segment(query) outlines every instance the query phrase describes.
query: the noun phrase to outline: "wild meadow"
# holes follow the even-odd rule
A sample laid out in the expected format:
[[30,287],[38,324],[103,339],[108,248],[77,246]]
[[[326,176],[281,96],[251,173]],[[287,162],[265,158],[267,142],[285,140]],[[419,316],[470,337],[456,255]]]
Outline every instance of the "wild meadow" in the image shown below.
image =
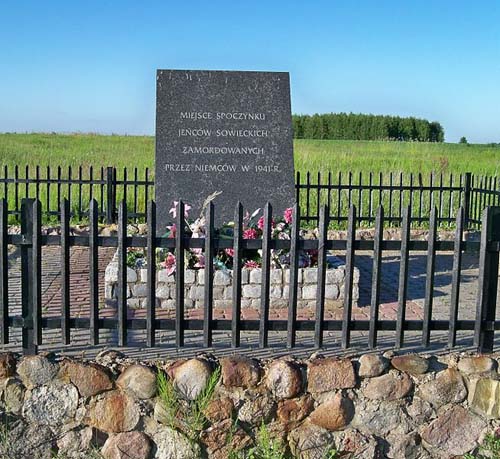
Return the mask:
[[[11,210],[19,207],[21,199],[27,195],[33,197],[38,194],[45,209],[49,207],[53,214],[57,214],[59,198],[69,197],[72,210],[80,220],[88,208],[89,197],[94,197],[103,208],[106,201],[105,186],[94,186],[91,196],[90,186],[84,183],[81,187],[64,183],[71,171],[71,179],[88,180],[91,173],[94,180],[105,179],[105,168],[109,166],[117,168],[117,180],[123,180],[126,167],[128,180],[154,180],[154,136],[97,135],[93,134],[7,134],[0,134],[0,198],[6,196]],[[301,174],[301,182],[306,183],[308,171],[310,183],[317,183],[319,172],[322,184],[327,182],[329,172],[332,185],[341,182],[347,184],[351,179],[353,184],[378,184],[382,173],[383,183],[396,185],[410,182],[424,186],[433,180],[434,185],[441,183],[460,186],[460,175],[468,171],[477,176],[495,177],[500,174],[500,146],[420,142],[321,140],[295,139],[294,144],[295,170]],[[307,200],[312,208],[319,202],[337,206],[336,213],[346,218],[349,204],[357,205],[373,216],[378,204],[383,204],[389,212],[400,212],[402,207],[410,203],[412,199],[407,192],[400,203],[397,196],[393,200],[385,190],[382,196],[377,192],[360,194],[355,188],[351,193],[332,191],[329,199],[324,189],[319,196],[317,190],[311,189],[307,197],[304,190],[301,195],[301,206],[303,213],[307,211]],[[424,191],[422,209],[414,209],[424,215],[428,215],[432,199],[439,199],[442,207],[441,216],[453,215],[460,204],[460,195],[451,197],[445,193],[436,197]],[[135,194],[131,186],[126,192],[127,205],[131,211],[143,212],[146,195],[144,186],[139,186]],[[27,187],[23,181],[27,176],[33,179],[37,176],[42,180],[38,188],[32,184]],[[124,187],[119,185],[116,190],[116,200],[124,199]],[[153,190],[150,186],[147,199],[153,198]],[[59,175],[63,182],[59,187],[55,183]],[[53,180],[49,187],[44,181],[48,178]],[[5,177],[11,179],[6,184]]]

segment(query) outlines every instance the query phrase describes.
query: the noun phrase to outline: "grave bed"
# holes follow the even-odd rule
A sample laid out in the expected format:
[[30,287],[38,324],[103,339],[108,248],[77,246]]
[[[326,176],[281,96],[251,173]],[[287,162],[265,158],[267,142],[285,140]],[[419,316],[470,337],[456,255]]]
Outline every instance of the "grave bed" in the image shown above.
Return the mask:
[[[329,267],[326,272],[325,299],[326,306],[339,307],[344,299],[345,267],[344,261],[336,257],[328,257]],[[147,304],[147,268],[134,269],[127,266],[127,303],[130,308],[144,308]],[[242,308],[259,308],[261,303],[261,292],[262,270],[258,268],[242,268],[242,297],[241,304]],[[202,308],[204,303],[204,286],[205,276],[204,269],[185,269],[185,308]],[[316,307],[317,268],[298,268],[298,308],[312,308]],[[288,308],[290,269],[271,269],[270,278],[270,308]],[[214,273],[213,304],[215,308],[232,308],[232,270],[216,270]],[[171,309],[175,308],[176,279],[174,275],[168,275],[166,269],[159,269],[157,273],[156,296],[158,307]],[[107,267],[105,273],[105,297],[107,305],[112,305],[117,301],[118,264],[116,254],[114,259]],[[359,298],[359,270],[354,267],[353,286],[353,305],[356,306]]]

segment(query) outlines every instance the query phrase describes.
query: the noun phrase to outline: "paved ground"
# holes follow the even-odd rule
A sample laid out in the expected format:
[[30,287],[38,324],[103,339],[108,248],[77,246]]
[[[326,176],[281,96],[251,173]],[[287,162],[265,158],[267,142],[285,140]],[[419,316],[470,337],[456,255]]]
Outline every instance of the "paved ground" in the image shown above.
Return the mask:
[[[44,247],[42,257],[42,288],[43,316],[60,316],[61,300],[60,253],[57,247]],[[71,272],[71,317],[88,317],[89,292],[88,251],[85,247],[76,247],[71,250],[70,262]],[[396,316],[398,295],[399,253],[387,252],[383,256],[380,314],[380,320],[394,320]],[[426,253],[412,252],[410,257],[407,310],[407,319],[421,319],[423,315],[423,302],[426,278]],[[437,253],[436,266],[433,319],[448,319],[451,287],[452,253]],[[474,319],[476,304],[478,268],[478,253],[465,253],[463,259],[460,295],[460,319]],[[353,320],[368,320],[371,295],[372,252],[356,252],[355,263],[360,270],[360,298],[358,306],[353,309]],[[178,352],[173,346],[173,333],[164,331],[158,332],[159,349],[145,350],[143,331],[130,331],[130,340],[134,345],[130,350],[144,356],[159,356],[165,353],[174,354]],[[9,309],[11,315],[20,315],[21,303],[20,263],[18,251],[10,256],[9,271]],[[101,317],[115,317],[116,309],[104,306],[104,271],[115,250],[111,248],[100,248],[99,255]],[[75,344],[67,351],[93,354],[102,347],[90,348],[88,344],[88,332],[84,330],[73,330],[72,334]],[[263,354],[286,352],[283,348],[284,336],[279,332],[270,333],[271,348]],[[181,351],[183,355],[196,352],[200,334],[196,332],[189,332],[186,336],[187,348]],[[298,337],[299,348],[293,352],[299,354],[311,351],[311,333],[300,333]],[[44,330],[44,340],[47,346],[65,350],[58,345],[60,335],[58,330]],[[257,337],[255,332],[243,334],[242,344],[246,350],[256,354]],[[334,352],[338,351],[339,332],[326,332],[324,345]],[[229,334],[219,331],[214,337],[215,348],[223,351],[229,340]],[[366,332],[355,332],[353,336],[353,350],[366,347]],[[342,319],[342,309],[339,304],[325,310],[325,319]],[[380,347],[392,347],[394,340],[393,332],[380,333]],[[115,332],[104,330],[100,332],[103,345],[113,345],[115,341]],[[214,309],[214,319],[231,319],[231,310]],[[287,319],[287,309],[272,309],[270,319]],[[314,320],[314,311],[309,309],[299,309],[298,319]],[[18,349],[20,345],[20,335],[18,330],[12,330],[12,342],[7,348]],[[242,319],[258,319],[259,311],[254,309],[243,309]],[[433,337],[434,346],[441,346],[446,339],[446,333],[434,332]],[[418,346],[420,333],[408,333],[408,346]],[[186,318],[203,319],[203,310],[187,310]],[[157,318],[174,318],[174,311],[157,309]],[[462,332],[459,337],[465,346],[470,345],[470,332]],[[131,310],[128,317],[143,318],[145,310]],[[334,253],[342,259],[343,253]]]

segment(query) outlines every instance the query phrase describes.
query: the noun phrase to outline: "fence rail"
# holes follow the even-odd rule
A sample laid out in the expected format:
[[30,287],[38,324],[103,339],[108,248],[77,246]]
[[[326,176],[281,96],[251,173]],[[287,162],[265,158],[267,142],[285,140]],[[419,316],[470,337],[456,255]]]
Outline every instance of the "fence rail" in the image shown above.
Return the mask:
[[[377,336],[380,331],[394,331],[394,346],[399,349],[405,345],[405,331],[421,331],[422,346],[430,346],[433,331],[447,330],[449,347],[455,346],[457,331],[465,330],[474,331],[473,345],[483,352],[493,350],[494,331],[500,329],[500,322],[495,318],[500,246],[500,207],[487,207],[482,214],[481,242],[464,240],[465,212],[461,207],[456,218],[456,234],[454,242],[437,240],[438,209],[433,207],[428,223],[430,228],[428,241],[413,241],[410,237],[410,206],[403,207],[401,240],[383,240],[384,210],[381,206],[376,211],[375,240],[356,240],[357,210],[353,204],[349,209],[346,240],[328,240],[329,211],[326,205],[321,206],[319,214],[319,235],[317,240],[306,240],[299,237],[300,208],[295,204],[290,239],[273,239],[271,231],[273,213],[270,203],[265,206],[263,239],[249,240],[242,238],[243,208],[239,202],[235,212],[235,230],[233,239],[219,238],[213,226],[215,209],[212,203],[207,209],[207,224],[205,238],[192,239],[185,233],[184,204],[180,202],[176,222],[177,230],[175,238],[155,237],[156,206],[152,200],[148,204],[148,232],[146,236],[128,236],[127,231],[127,205],[122,200],[118,207],[118,234],[114,236],[99,236],[97,230],[99,207],[95,199],[89,203],[90,230],[87,235],[70,235],[69,201],[64,198],[61,203],[60,235],[41,235],[42,206],[39,200],[25,199],[21,206],[21,234],[8,234],[8,206],[5,199],[0,200],[0,341],[4,345],[8,343],[11,328],[22,328],[22,346],[25,353],[35,353],[43,338],[42,329],[58,329],[61,333],[61,344],[71,345],[70,330],[76,328],[90,330],[90,344],[99,344],[99,329],[116,329],[120,347],[128,344],[128,330],[146,330],[146,346],[155,346],[157,330],[175,330],[175,345],[180,348],[185,345],[185,332],[195,330],[203,331],[203,347],[211,347],[214,331],[230,331],[232,347],[239,347],[241,332],[258,331],[260,347],[267,348],[269,331],[286,332],[287,347],[294,348],[298,331],[309,331],[315,347],[321,348],[325,331],[341,331],[341,344],[344,349],[351,347],[351,332],[364,330],[369,332],[367,343],[371,348],[377,347]],[[175,319],[156,318],[156,248],[168,248],[178,255],[193,247],[204,251],[207,268],[204,272],[204,319],[185,320],[185,303],[184,256],[177,256],[176,276]],[[128,247],[145,247],[147,252],[147,279],[148,299],[145,319],[127,318],[127,251]],[[262,250],[262,276],[259,320],[243,320],[241,316],[241,281],[243,252],[250,249]],[[97,265],[99,247],[116,247],[118,256],[118,293],[116,318],[99,318],[98,292],[99,284]],[[290,250],[290,289],[287,320],[269,320],[271,251],[278,249]],[[59,317],[43,316],[41,295],[42,249],[46,246],[61,247],[61,312]],[[214,268],[212,261],[216,251],[227,248],[234,249],[232,304],[232,319],[213,319]],[[88,317],[72,317],[70,306],[70,278],[69,249],[75,246],[88,247],[90,297]],[[316,304],[314,320],[297,320],[297,278],[299,266],[299,250],[313,249],[318,251]],[[342,320],[325,320],[325,276],[328,250],[345,250],[345,273],[343,316]],[[461,256],[464,251],[480,251],[476,320],[458,320],[461,265]],[[356,255],[359,250],[372,250],[373,269],[369,320],[354,320],[352,316],[353,300],[353,273]],[[408,293],[408,262],[411,251],[426,251],[428,256],[423,320],[406,320],[406,308]],[[381,255],[385,250],[398,250],[400,254],[397,312],[397,320],[379,320],[380,295],[384,288],[380,276]],[[433,320],[434,261],[438,250],[453,253],[453,282],[448,320]],[[21,250],[22,311],[20,316],[11,314],[9,306],[7,249],[10,243]]]
[[[411,209],[411,225],[423,225],[428,221],[432,207],[438,207],[437,220],[438,226],[454,225],[458,207],[465,207],[465,229],[479,229],[483,209],[487,206],[500,205],[500,185],[495,177],[476,176],[469,173],[459,175],[386,173],[372,174],[335,173],[317,174],[297,172],[295,181],[296,201],[301,209],[301,220],[307,223],[319,223],[320,208],[324,205],[328,206],[330,223],[342,228],[347,224],[349,208],[353,205],[357,206],[356,224],[373,225],[375,221],[375,210],[382,205],[385,209],[385,224],[390,225],[400,225],[403,220],[403,209],[408,205]],[[71,168],[31,167],[20,168],[16,165],[12,170],[5,166],[0,181],[0,198],[5,198],[10,203],[9,214],[19,221],[21,213],[21,199],[33,198],[41,201],[45,210],[42,216],[46,219],[59,219],[62,200],[66,197],[73,218],[87,220],[89,215],[88,203],[94,199],[99,203],[99,219],[108,223],[116,223],[118,216],[118,202],[124,199],[128,207],[128,218],[133,221],[147,221],[147,202],[154,197],[154,179],[148,168],[144,170],[108,167]]]

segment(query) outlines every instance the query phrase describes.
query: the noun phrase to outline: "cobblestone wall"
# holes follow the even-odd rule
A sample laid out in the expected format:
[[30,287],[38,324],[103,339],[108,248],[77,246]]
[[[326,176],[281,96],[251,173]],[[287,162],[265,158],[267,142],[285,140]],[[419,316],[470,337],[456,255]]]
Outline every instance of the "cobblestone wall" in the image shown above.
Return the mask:
[[[330,257],[329,261],[331,268],[327,269],[325,293],[326,303],[342,301],[344,297],[345,267],[341,259]],[[128,306],[135,308],[146,307],[147,298],[147,270],[127,268],[127,290]],[[260,308],[262,272],[260,268],[246,269],[242,269],[242,308],[252,308]],[[270,276],[270,308],[286,308],[288,304],[290,273],[290,269],[272,269]],[[316,307],[317,268],[300,268],[298,274],[298,308]],[[196,270],[187,269],[185,273],[185,308],[203,308],[204,288],[204,269]],[[214,308],[232,308],[232,270],[217,270],[214,274]],[[166,270],[159,270],[157,274],[157,287],[156,294],[158,307],[167,308],[175,308],[175,275],[168,276]],[[105,296],[107,301],[115,301],[117,297],[118,263],[115,259],[107,266],[105,274]],[[354,268],[353,298],[355,306],[359,297],[359,269]]]
[[[93,362],[53,355],[20,357],[11,353],[0,354],[0,404],[1,428],[0,457],[22,459],[76,458],[133,459],[180,459],[241,457],[255,446],[264,425],[267,433],[278,442],[288,457],[307,459],[330,457],[365,458],[445,458],[458,457],[475,450],[486,434],[497,428],[500,419],[498,356],[471,356],[451,354],[435,357],[413,355],[367,354],[357,358],[325,358],[318,354],[304,361],[290,357],[264,361],[236,355],[219,359],[205,353],[196,358],[152,363],[133,361],[118,351],[103,351]],[[191,417],[193,406],[204,398],[201,418]],[[334,450],[341,452],[342,456],[326,456]]]

